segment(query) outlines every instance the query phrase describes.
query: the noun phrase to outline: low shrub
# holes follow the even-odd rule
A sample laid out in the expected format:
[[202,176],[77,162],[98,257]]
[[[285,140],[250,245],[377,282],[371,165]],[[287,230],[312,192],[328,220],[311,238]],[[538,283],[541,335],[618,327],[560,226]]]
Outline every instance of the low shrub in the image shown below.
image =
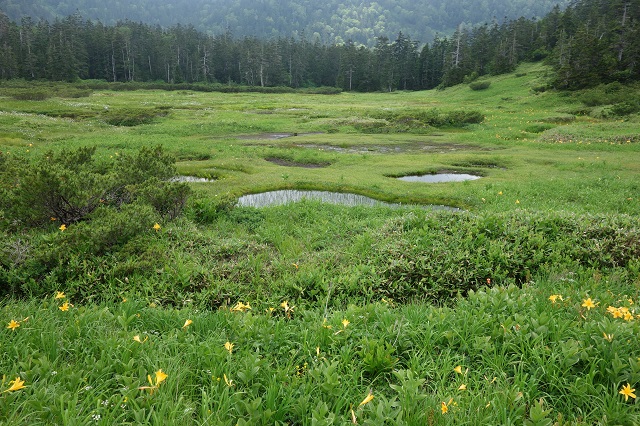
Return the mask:
[[379,121],[376,127],[384,127],[411,129],[424,129],[430,127],[463,127],[469,124],[478,124],[483,122],[485,117],[481,112],[474,110],[441,111],[437,109],[434,108],[430,109],[405,109],[394,111],[379,111],[369,114],[374,118],[380,120],[386,120],[387,126],[381,126]]
[[640,101],[627,101],[611,106],[610,110],[612,115],[617,116],[623,116],[633,114],[640,112]]
[[33,101],[42,101],[50,98],[53,94],[49,91],[45,89],[12,89],[14,90],[7,91],[7,95],[11,96],[14,100]]
[[366,257],[381,278],[374,293],[400,301],[407,301],[416,298],[443,301],[494,282],[523,285],[535,274],[549,271],[552,267],[584,268],[599,270],[629,266],[640,254],[640,229],[630,216],[582,216],[578,215],[509,213],[504,215],[476,216],[468,214],[418,216],[410,215],[392,222],[373,239],[377,242],[374,248]]
[[547,130],[549,130],[555,127],[553,124],[535,123],[537,124],[532,124],[526,127],[524,131],[531,133],[541,133]]
[[168,110],[164,108],[145,109],[139,108],[128,108],[130,109],[116,110],[110,110],[103,113],[102,115],[106,123],[115,126],[123,126],[130,127],[153,122],[158,117],[162,117],[168,115]]
[[576,116],[569,114],[562,114],[564,115],[551,116],[543,118],[541,121],[548,123],[570,123],[576,120]]
[[49,151],[39,158],[32,160],[16,155],[0,157],[0,190],[3,196],[0,202],[0,210],[4,210],[4,226],[23,228],[43,226],[53,221],[66,225],[86,220],[95,211],[102,207],[112,207],[119,208],[123,205],[135,202],[142,202],[153,206],[159,214],[170,219],[177,217],[183,207],[190,190],[186,184],[166,181],[175,175],[174,159],[159,146],[155,148],[142,147],[135,155],[124,154],[109,162],[95,158],[95,148],[80,148],[76,150],[63,150],[56,153]]
[[475,91],[484,90],[490,87],[491,83],[490,81],[476,81],[469,84],[470,89]]

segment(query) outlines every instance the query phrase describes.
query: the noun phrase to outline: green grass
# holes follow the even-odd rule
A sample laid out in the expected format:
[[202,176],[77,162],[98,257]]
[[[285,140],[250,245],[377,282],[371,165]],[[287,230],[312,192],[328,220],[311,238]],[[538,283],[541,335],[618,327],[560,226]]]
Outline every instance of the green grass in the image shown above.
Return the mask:
[[[640,410],[635,398],[623,399],[622,387],[640,388],[639,310],[640,266],[639,115],[603,119],[600,106],[584,106],[579,96],[533,90],[545,84],[548,70],[539,64],[526,64],[510,75],[493,77],[484,91],[461,85],[441,91],[326,95],[94,90],[81,98],[57,97],[67,92],[60,87],[44,100],[18,100],[8,90],[0,100],[0,150],[3,156],[38,157],[47,151],[93,146],[104,162],[158,143],[177,158],[178,173],[216,178],[216,182],[190,184],[195,192],[181,219],[135,225],[144,230],[134,235],[118,233],[115,223],[80,223],[60,232],[58,223],[20,231],[6,223],[0,231],[0,283],[15,291],[0,302],[0,349],[0,424],[216,424],[341,425],[354,424],[388,425],[507,424],[547,425],[640,424]],[[400,208],[334,206],[311,202],[260,209],[232,207],[239,195],[288,188],[353,192],[386,201],[412,205]],[[481,124],[429,128],[419,119],[434,108],[441,114],[474,110],[486,116]],[[476,181],[436,184],[402,182],[396,176],[453,170],[483,176]],[[86,248],[101,228],[124,239],[97,254]],[[108,125],[109,116],[134,117],[151,111],[138,125]],[[465,212],[430,212],[412,204],[460,206]],[[154,389],[140,389],[160,370],[169,376]],[[276,165],[272,158],[326,167],[312,168]],[[267,133],[298,133],[290,138],[268,139]],[[16,376],[27,387],[8,391]],[[239,302],[252,305],[246,312],[233,311]],[[55,291],[64,291],[67,298],[54,300]],[[72,305],[66,312],[58,309],[67,299]],[[370,392],[374,399],[360,406]]]
[[[1,331],[4,353],[0,368],[6,376],[1,388],[6,389],[10,378],[21,377],[27,388],[3,394],[0,404],[1,417],[10,424],[137,424],[274,424],[349,424],[351,406],[359,422],[366,424],[488,424],[520,423],[535,416],[534,405],[542,404],[549,420],[565,424],[592,424],[604,421],[620,424],[635,424],[640,420],[633,400],[625,403],[618,392],[626,383],[636,384],[640,378],[637,341],[638,321],[612,317],[607,306],[635,308],[638,288],[612,276],[578,276],[569,272],[531,282],[522,288],[496,288],[473,293],[451,308],[420,305],[395,306],[382,302],[336,310],[290,308],[289,315],[278,305],[263,309],[256,306],[246,312],[200,310],[188,306],[174,311],[132,297],[119,303],[76,305],[64,312],[59,309],[64,300],[47,299],[6,303],[2,309],[2,317],[22,321],[17,329]],[[169,377],[152,393],[138,388],[148,385],[146,377],[161,369]],[[598,305],[589,311],[581,304],[589,296]],[[375,398],[368,404],[357,407],[370,391]],[[601,292],[604,284],[616,288],[616,292]],[[563,298],[553,303],[547,297],[559,293]],[[442,402],[448,403],[449,412],[441,414]],[[234,345],[231,354],[224,348],[227,341]],[[453,370],[461,365],[461,375]]]

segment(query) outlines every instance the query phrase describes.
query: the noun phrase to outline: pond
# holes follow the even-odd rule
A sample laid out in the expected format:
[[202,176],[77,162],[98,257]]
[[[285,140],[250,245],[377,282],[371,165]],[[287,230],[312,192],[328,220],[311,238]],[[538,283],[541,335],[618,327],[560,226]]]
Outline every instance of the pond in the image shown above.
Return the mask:
[[188,176],[182,175],[180,176],[174,176],[174,177],[170,179],[170,181],[175,182],[190,182],[188,183],[197,182],[213,182],[216,180],[212,179],[204,178],[192,176]]
[[[350,206],[385,206],[392,207],[411,206],[393,203],[387,203],[364,196],[351,193],[342,193],[326,191],[300,190],[278,190],[261,193],[245,195],[239,198],[237,205],[245,207],[263,207],[287,204],[304,200],[316,200],[327,203]],[[457,211],[458,209],[453,207],[440,205],[428,205],[426,206],[418,206],[432,209]]]
[[410,182],[440,183],[445,182],[458,182],[478,179],[481,177],[476,175],[453,173],[439,173],[437,174],[413,175],[400,177],[397,179]]

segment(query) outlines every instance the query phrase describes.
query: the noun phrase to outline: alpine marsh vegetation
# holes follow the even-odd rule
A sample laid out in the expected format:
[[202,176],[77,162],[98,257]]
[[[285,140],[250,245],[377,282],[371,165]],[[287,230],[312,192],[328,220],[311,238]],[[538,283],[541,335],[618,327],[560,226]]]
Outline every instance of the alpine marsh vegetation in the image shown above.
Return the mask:
[[[327,95],[95,90],[82,98],[1,95],[0,104],[0,267],[1,301],[0,421],[12,424],[297,424],[307,425],[386,424],[639,424],[636,390],[640,384],[640,316],[639,137],[637,114],[603,115],[607,105],[593,106],[587,91],[575,96],[534,89],[547,80],[545,67],[527,64],[513,74],[495,77],[484,91],[460,85],[442,91]],[[259,209],[235,206],[239,195],[280,189],[302,189],[350,192],[404,205],[398,208],[333,206],[313,201]],[[394,177],[439,172],[471,173],[482,177],[473,181],[430,184],[399,181]],[[45,210],[59,196],[84,212],[62,222]],[[176,183],[166,178],[173,174],[203,177],[213,182]],[[154,113],[148,120],[109,122],[109,117],[137,117],[140,110]],[[464,209],[458,212],[430,211],[420,204],[443,204]],[[433,121],[434,117],[472,117],[471,122]],[[628,85],[630,98],[638,90]]]

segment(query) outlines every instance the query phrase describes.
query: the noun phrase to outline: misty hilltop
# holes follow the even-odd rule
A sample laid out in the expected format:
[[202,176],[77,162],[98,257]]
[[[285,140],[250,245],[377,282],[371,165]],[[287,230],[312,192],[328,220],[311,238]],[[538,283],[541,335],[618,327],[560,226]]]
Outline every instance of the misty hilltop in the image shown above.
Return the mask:
[[133,0],[129,1],[69,0],[63,2],[50,0],[0,0],[0,10],[13,20],[18,21],[25,18],[53,20],[73,14],[109,25],[125,20],[166,27],[177,25],[191,25],[200,31],[210,34],[230,32],[236,37],[255,36],[262,38],[281,37],[301,37],[325,43],[341,43],[348,40],[372,46],[378,36],[391,37],[401,32],[420,42],[429,42],[438,34],[450,34],[461,24],[475,24],[509,19],[542,17],[558,3],[561,7],[568,4],[568,0],[385,0],[372,1],[350,0],[345,1],[329,0],[321,2],[306,0]]

